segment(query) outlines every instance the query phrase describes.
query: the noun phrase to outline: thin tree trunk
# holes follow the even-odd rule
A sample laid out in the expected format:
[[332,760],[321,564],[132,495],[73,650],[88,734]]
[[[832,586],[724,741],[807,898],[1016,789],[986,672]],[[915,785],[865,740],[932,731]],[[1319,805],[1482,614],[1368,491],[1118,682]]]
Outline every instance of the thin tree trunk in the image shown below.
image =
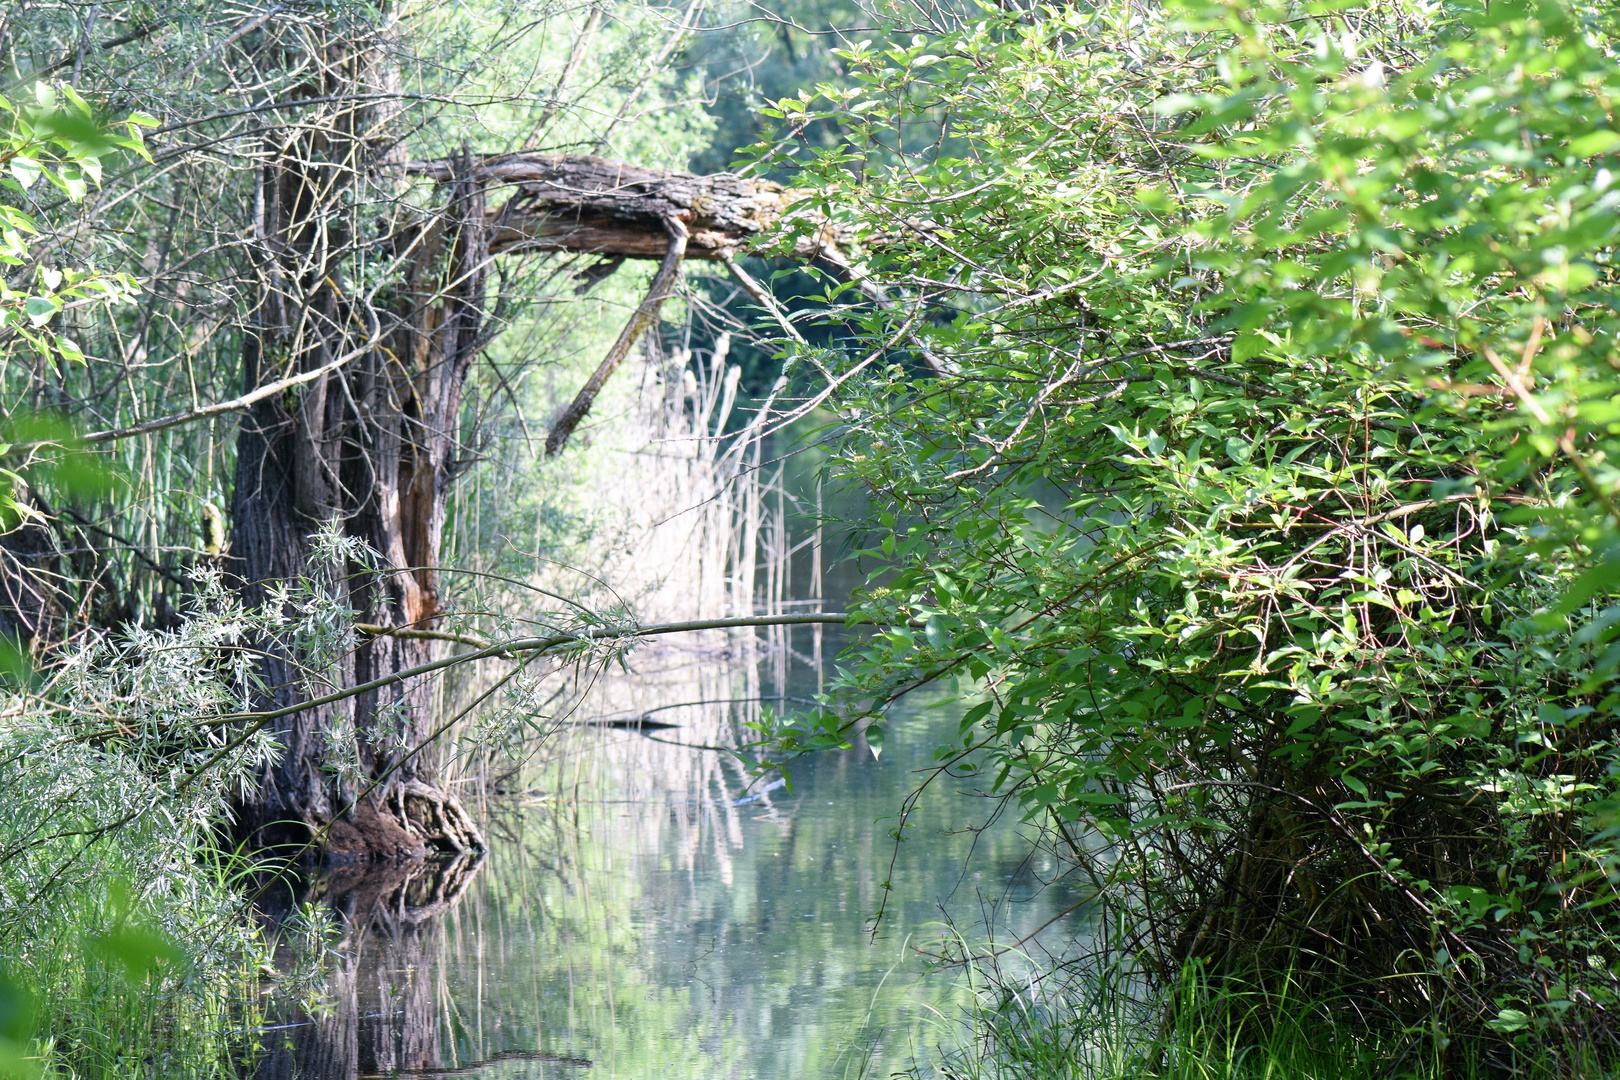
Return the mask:
[[607,380],[627,356],[642,334],[656,323],[662,305],[674,288],[687,246],[688,232],[678,218],[670,218],[665,222],[668,244],[662,263],[644,299],[623,329],[608,353],[568,407],[553,424],[545,445],[546,454],[553,457],[560,452],[581,420],[586,416]]

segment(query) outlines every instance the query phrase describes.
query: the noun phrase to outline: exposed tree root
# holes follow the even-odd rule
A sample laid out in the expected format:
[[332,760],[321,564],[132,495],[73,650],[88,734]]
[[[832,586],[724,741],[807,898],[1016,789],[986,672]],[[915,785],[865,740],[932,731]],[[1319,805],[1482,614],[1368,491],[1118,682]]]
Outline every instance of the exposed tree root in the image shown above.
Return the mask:
[[429,847],[423,838],[401,824],[394,814],[380,812],[370,799],[362,798],[349,811],[326,824],[323,862],[333,865],[418,861],[429,853]]
[[394,794],[399,816],[409,830],[435,849],[460,855],[487,850],[486,842],[478,826],[453,794],[415,779],[411,779],[395,786]]

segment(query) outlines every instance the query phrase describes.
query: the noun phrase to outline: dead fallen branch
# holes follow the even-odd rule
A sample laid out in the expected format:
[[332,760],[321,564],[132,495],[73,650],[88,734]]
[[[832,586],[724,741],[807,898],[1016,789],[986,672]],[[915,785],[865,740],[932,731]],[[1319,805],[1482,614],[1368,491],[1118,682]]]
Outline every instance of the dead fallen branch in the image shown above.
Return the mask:
[[[785,189],[778,183],[726,174],[702,176],[676,171],[648,169],[594,157],[525,153],[488,158],[475,165],[471,175],[486,186],[491,207],[488,211],[491,254],[522,251],[562,251],[662,261],[668,248],[667,220],[679,220],[689,233],[685,259],[713,259],[746,246],[792,214],[807,193]],[[849,239],[824,222],[811,234],[800,238],[791,254],[796,260],[813,261]],[[448,161],[409,163],[408,173],[446,183],[453,173]],[[511,193],[496,205],[500,189]]]

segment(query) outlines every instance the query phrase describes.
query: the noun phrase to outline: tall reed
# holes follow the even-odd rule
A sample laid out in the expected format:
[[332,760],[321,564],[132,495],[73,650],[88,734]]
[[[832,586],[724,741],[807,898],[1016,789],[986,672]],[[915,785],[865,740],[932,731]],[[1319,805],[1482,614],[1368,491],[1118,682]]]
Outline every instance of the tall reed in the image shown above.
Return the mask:
[[[598,402],[593,426],[580,432],[590,451],[555,462],[525,458],[516,446],[493,471],[507,495],[498,509],[478,484],[458,508],[466,537],[460,547],[471,571],[459,600],[474,615],[468,624],[497,631],[504,625],[555,626],[588,612],[592,618],[645,624],[783,612],[798,604],[820,604],[819,531],[794,541],[792,519],[810,509],[796,505],[780,463],[772,465],[762,431],[767,409],[757,408],[738,424],[740,368],[727,362],[729,338],[723,335],[712,352],[645,353]],[[771,658],[770,678],[780,695],[795,638],[783,627],[692,634],[675,646],[642,647],[626,660],[637,676],[633,684],[598,686],[613,648],[604,649],[596,664],[573,659],[532,668],[513,681],[510,663],[491,659],[459,673],[441,687],[439,708],[447,717],[467,713],[450,731],[454,777],[466,796],[485,797],[512,769],[499,761],[546,749],[545,736],[572,719],[583,694],[594,689],[591,715],[623,717],[657,711],[679,701],[738,700],[737,712],[699,733],[711,745],[757,717],[762,686],[751,662],[732,669],[707,660]],[[487,705],[494,688],[546,720],[527,727]],[[820,657],[822,630],[799,628],[800,658]],[[814,560],[809,576],[795,591],[793,563]],[[541,522],[548,516],[567,524],[549,532]],[[518,551],[512,535],[524,535],[528,551]]]

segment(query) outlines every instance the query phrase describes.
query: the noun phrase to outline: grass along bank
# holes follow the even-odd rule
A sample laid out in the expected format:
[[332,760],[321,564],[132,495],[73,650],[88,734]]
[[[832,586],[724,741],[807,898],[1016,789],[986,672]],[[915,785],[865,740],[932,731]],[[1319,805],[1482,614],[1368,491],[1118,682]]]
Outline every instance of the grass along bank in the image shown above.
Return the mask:
[[1288,978],[1210,980],[1202,965],[1190,965],[1170,993],[1145,992],[1146,981],[1114,969],[1103,972],[1045,968],[1022,957],[1024,970],[1039,972],[1020,981],[1011,971],[1020,965],[1002,957],[963,973],[975,990],[971,1013],[941,1026],[936,1050],[910,1076],[943,1080],[1482,1080],[1509,1076],[1526,1080],[1607,1080],[1620,1074],[1594,1045],[1573,1041],[1558,1045],[1529,1037],[1505,1053],[1499,1041],[1450,1037],[1420,1025],[1399,1031],[1374,1014],[1357,1021],[1357,992],[1348,989],[1336,998],[1312,997],[1306,989],[1291,997]]

